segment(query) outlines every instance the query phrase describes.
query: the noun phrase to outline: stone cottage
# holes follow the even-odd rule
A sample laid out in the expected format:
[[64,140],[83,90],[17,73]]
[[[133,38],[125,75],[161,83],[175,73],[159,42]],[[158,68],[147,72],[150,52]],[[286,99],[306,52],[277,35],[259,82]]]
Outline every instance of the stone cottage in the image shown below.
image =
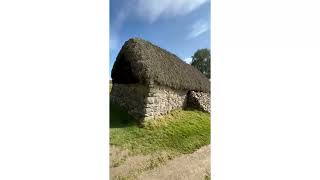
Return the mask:
[[158,118],[168,113],[172,110],[190,107],[210,112],[210,81],[203,74],[193,67],[183,61],[175,55],[145,40],[137,38],[133,38],[126,41],[119,53],[114,64],[111,74],[112,80],[112,88],[110,98],[111,102],[117,104],[135,118],[144,121]]

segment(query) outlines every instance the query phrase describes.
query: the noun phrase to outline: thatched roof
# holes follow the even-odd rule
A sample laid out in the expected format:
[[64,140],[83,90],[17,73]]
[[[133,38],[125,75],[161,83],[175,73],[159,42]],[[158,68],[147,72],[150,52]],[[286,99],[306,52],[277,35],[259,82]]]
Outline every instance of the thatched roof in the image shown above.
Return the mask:
[[152,82],[178,89],[193,90],[206,92],[210,92],[210,82],[202,73],[173,54],[145,40],[137,38],[133,38],[126,41],[119,53],[114,64],[111,75],[113,83],[128,84],[135,83],[148,84]]

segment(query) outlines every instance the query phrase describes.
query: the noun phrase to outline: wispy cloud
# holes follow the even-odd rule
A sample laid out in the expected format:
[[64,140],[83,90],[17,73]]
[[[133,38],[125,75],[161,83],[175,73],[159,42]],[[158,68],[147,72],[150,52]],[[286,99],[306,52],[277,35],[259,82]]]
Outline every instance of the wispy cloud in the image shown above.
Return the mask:
[[197,37],[209,30],[209,25],[206,21],[200,20],[196,22],[192,25],[191,29],[192,29],[190,33],[188,34],[187,39],[192,39]]
[[140,18],[149,22],[149,23],[153,23],[157,20],[164,17],[168,18],[171,17],[186,15],[195,10],[199,7],[210,0],[133,0],[131,1],[127,1],[123,6],[118,12],[110,27],[110,49],[113,50],[117,49],[119,45],[119,34],[122,27],[128,17],[134,16]]
[[192,59],[191,57],[187,57],[189,58],[185,58],[184,61],[189,64],[191,63]]
[[151,23],[155,22],[158,19],[162,16],[167,17],[169,17],[181,15],[185,15],[193,11],[199,7],[203,4],[209,1],[210,0],[157,0],[137,0],[136,9],[136,13],[140,16],[146,19]]

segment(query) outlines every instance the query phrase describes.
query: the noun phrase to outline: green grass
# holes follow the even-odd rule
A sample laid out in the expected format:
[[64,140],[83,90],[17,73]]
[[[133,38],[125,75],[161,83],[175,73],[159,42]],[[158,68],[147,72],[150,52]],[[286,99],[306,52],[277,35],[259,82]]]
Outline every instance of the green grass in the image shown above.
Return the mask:
[[155,123],[150,124],[143,128],[139,128],[130,116],[119,108],[118,106],[111,104],[110,107],[110,144],[122,147],[136,153],[148,154],[157,151],[166,151],[180,154],[191,153],[203,146],[210,144],[210,114],[205,112],[190,110],[178,110],[171,112],[171,113]]

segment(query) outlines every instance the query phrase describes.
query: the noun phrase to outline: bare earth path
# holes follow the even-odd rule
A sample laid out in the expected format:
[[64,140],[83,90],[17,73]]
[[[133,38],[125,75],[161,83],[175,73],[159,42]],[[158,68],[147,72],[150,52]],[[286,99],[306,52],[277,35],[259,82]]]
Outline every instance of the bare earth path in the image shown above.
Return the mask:
[[[206,176],[210,176],[210,144],[199,149],[195,152],[191,154],[182,155],[177,157],[170,160],[166,160],[164,164],[157,166],[150,166],[155,158],[151,156],[132,156],[126,157],[125,162],[121,161],[121,152],[123,155],[123,152],[118,151],[113,147],[109,149],[116,152],[110,154],[111,158],[113,162],[111,162],[111,169],[110,168],[111,179],[128,179],[151,180],[204,180]],[[115,154],[122,163],[119,164],[119,161],[114,159]],[[118,163],[116,167],[112,167],[115,163],[114,162]]]
[[139,178],[145,180],[158,180],[162,179],[171,180],[203,180],[206,174],[210,173],[210,145],[201,148],[195,152],[191,154],[187,155],[183,155],[167,162],[166,165],[154,169],[143,173]]

